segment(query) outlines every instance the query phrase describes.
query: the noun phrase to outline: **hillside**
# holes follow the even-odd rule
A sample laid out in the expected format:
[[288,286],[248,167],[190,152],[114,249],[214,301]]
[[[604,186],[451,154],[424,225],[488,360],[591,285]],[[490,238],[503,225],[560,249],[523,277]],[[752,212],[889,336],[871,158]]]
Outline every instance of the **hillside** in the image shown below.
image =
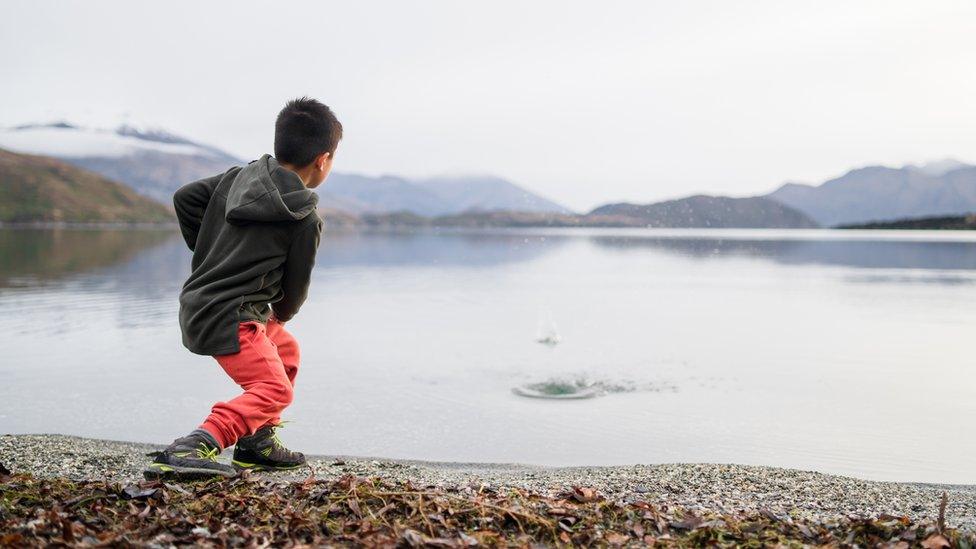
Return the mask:
[[813,228],[819,225],[801,212],[772,200],[761,197],[737,198],[697,195],[691,197],[644,205],[626,203],[610,204],[599,207],[590,212],[587,217],[604,219],[639,220],[642,226],[684,228]]
[[128,187],[99,175],[54,159],[38,156],[18,154],[0,149],[0,221],[5,222],[162,222],[174,220],[173,214],[164,206],[138,194]]
[[909,166],[898,168],[875,166],[857,169],[817,186],[788,183],[766,196],[805,213],[822,225],[829,226],[864,223],[881,220],[960,215],[976,211],[976,167],[952,161],[942,161],[919,167]]

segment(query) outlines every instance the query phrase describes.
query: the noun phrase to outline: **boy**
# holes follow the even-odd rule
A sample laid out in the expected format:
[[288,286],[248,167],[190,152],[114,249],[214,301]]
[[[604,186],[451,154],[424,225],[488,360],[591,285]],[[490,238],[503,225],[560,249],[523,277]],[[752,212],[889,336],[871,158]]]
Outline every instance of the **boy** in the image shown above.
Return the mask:
[[[287,449],[275,435],[282,411],[291,403],[299,359],[298,343],[283,327],[297,312],[305,299],[323,224],[316,210],[318,196],[311,191],[327,179],[343,128],[327,105],[306,97],[288,102],[278,116],[275,129],[274,158],[267,154],[244,167],[233,167],[225,173],[189,184],[175,192],[174,204],[183,237],[192,252],[191,273],[180,294],[180,321],[183,343],[193,353],[213,356],[226,373],[245,390],[243,394],[232,400],[215,404],[209,417],[192,433],[176,440],[153,461],[145,472],[147,479],[170,475],[185,477],[236,476],[237,470],[291,469],[305,464],[305,455]],[[231,444],[235,446],[232,466],[218,462],[217,455]]]

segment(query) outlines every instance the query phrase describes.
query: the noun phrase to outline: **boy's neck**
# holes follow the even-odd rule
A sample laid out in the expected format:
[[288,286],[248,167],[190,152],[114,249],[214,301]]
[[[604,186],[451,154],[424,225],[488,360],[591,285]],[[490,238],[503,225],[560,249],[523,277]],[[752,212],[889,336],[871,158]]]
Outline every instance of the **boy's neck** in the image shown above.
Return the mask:
[[313,171],[316,169],[314,163],[301,169],[295,167],[295,166],[285,163],[279,163],[280,166],[294,172],[301,179],[303,186],[307,187],[311,179]]

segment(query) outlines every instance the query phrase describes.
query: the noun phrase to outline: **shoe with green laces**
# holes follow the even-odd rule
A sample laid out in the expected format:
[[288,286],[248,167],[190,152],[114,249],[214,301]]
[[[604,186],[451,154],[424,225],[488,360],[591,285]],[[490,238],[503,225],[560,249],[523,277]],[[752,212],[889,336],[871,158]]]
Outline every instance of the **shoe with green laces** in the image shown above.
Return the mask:
[[144,472],[144,477],[148,480],[154,480],[162,478],[175,478],[189,480],[219,477],[231,478],[237,476],[238,472],[234,467],[221,463],[217,459],[221,451],[210,436],[196,431],[187,436],[176,439],[173,443],[159,454]]
[[254,471],[269,470],[290,470],[303,466],[306,462],[306,458],[302,453],[288,450],[278,437],[277,430],[281,427],[268,425],[259,429],[252,435],[240,438],[236,444],[233,456],[233,464],[237,469]]

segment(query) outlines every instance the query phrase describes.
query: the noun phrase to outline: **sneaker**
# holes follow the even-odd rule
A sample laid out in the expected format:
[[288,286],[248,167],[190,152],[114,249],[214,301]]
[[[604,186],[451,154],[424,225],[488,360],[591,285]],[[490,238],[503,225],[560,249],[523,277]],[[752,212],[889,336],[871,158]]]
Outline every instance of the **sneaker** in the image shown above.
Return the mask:
[[252,435],[240,438],[236,444],[233,456],[233,464],[237,469],[254,471],[267,470],[288,470],[300,467],[307,462],[304,454],[287,449],[281,441],[277,434],[278,426],[266,426],[261,428]]
[[221,450],[203,435],[196,433],[177,439],[157,456],[144,472],[144,477],[148,480],[172,477],[187,479],[198,479],[218,477],[232,478],[238,475],[237,470],[233,467],[219,462],[217,458]]

